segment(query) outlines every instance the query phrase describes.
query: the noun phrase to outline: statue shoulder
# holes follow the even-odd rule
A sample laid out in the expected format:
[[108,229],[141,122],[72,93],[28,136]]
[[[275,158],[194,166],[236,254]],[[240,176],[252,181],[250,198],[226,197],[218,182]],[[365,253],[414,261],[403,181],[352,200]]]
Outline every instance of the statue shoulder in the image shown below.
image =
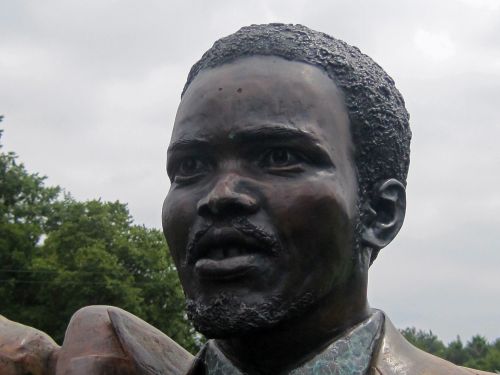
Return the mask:
[[452,363],[425,352],[415,347],[408,342],[394,326],[386,315],[385,319],[383,336],[378,351],[374,357],[371,372],[372,375],[422,375],[426,374],[439,375],[486,375],[490,373],[458,366]]

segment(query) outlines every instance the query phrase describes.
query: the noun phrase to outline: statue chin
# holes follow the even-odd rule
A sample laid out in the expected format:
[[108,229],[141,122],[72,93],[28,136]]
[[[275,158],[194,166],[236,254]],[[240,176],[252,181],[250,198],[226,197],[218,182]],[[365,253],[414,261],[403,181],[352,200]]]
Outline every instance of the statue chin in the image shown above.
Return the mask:
[[268,299],[264,302],[252,304],[246,302],[242,302],[240,298],[228,293],[221,292],[218,296],[212,299],[209,303],[205,303],[189,298],[186,299],[186,306],[188,317],[193,323],[196,329],[209,338],[228,338],[242,335],[253,334],[273,327],[297,316],[301,316],[306,311],[313,306],[315,302],[312,293],[307,293],[291,302],[287,302],[280,296],[275,296]]

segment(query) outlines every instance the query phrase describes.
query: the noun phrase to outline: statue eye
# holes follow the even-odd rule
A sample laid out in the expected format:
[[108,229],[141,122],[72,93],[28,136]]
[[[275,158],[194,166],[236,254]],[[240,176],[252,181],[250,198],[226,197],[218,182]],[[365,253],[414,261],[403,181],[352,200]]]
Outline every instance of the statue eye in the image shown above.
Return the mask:
[[296,153],[289,149],[285,148],[276,148],[270,150],[266,152],[261,160],[260,165],[263,167],[273,169],[284,169],[296,166],[303,160]]
[[282,149],[278,149],[271,151],[269,154],[269,160],[270,164],[275,165],[287,165],[291,158],[290,152],[289,154],[288,150]]
[[198,176],[206,171],[208,167],[206,163],[197,157],[187,157],[180,161],[177,168],[175,177],[176,181],[180,179],[186,179]]

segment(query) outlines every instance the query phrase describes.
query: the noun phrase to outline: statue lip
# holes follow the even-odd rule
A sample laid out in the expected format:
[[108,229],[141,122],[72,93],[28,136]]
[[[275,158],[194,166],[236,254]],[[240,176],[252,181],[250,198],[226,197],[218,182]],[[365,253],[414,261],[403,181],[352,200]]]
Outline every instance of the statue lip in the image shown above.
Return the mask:
[[258,263],[259,254],[249,254],[245,255],[241,255],[217,260],[206,258],[199,259],[195,264],[195,270],[201,279],[226,280],[243,277],[248,273],[258,268]]
[[256,238],[251,235],[245,234],[233,227],[211,227],[208,231],[201,235],[187,255],[187,264],[197,264],[202,260],[205,261],[199,264],[219,264],[221,268],[235,266],[245,259],[247,261],[254,259],[256,254],[273,254],[273,250],[268,242],[260,238]]

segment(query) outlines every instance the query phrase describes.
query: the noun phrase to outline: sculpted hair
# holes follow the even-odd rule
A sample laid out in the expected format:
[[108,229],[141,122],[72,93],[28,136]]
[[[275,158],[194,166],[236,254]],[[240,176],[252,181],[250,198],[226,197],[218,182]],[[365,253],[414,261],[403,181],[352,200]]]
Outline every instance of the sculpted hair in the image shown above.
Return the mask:
[[394,178],[406,185],[409,162],[411,132],[409,126],[409,116],[402,96],[395,86],[394,82],[381,67],[357,48],[323,33],[315,31],[301,25],[267,24],[243,27],[235,33],[218,40],[190,70],[182,95],[199,72],[222,65],[242,57],[259,55],[278,56],[288,60],[308,63],[323,69],[343,93],[351,124],[361,202],[366,199],[377,182],[385,179]]

